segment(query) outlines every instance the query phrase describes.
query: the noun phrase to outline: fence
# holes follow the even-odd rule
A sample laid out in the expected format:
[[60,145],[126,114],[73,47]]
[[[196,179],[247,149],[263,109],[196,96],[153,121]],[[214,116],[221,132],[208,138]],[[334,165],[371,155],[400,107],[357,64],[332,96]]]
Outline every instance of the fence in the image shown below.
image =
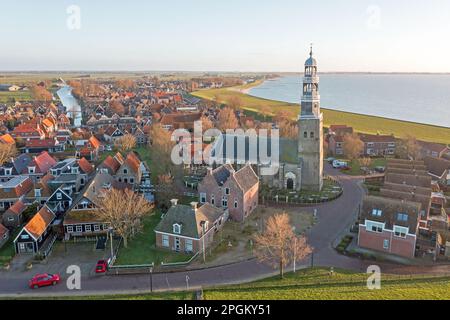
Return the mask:
[[133,265],[126,265],[110,266],[108,272],[108,274],[112,275],[116,275],[137,274],[146,274],[153,273],[154,268],[154,264],[152,263],[153,264]]
[[194,256],[193,256],[187,261],[180,262],[168,263],[161,262],[161,267],[183,267],[188,265],[198,257],[199,253],[198,251]]

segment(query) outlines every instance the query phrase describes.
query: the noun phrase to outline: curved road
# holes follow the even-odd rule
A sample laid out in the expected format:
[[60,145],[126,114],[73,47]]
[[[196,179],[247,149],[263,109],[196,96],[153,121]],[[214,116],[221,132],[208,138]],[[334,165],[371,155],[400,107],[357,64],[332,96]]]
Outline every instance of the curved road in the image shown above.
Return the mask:
[[[308,239],[314,250],[314,265],[349,269],[364,272],[371,263],[338,254],[332,247],[332,243],[345,232],[349,225],[353,222],[364,192],[360,186],[361,178],[343,175],[331,168],[327,168],[328,173],[335,176],[342,184],[344,191],[343,195],[335,201],[318,206],[317,211],[318,221],[308,233]],[[0,296],[18,296],[84,295],[145,292],[150,291],[150,275],[96,276],[82,276],[81,283],[81,290],[68,290],[64,282],[55,287],[42,288],[37,291],[32,291],[26,286],[30,275],[0,272]],[[243,262],[197,270],[153,274],[153,291],[160,291],[186,289],[188,284],[190,288],[247,282],[276,274],[277,271],[254,260],[249,260]],[[382,270],[396,273],[409,272],[424,273],[430,271],[430,267],[422,270],[415,267],[407,268],[391,264],[381,264]],[[432,267],[437,272],[447,272],[450,270],[445,266]],[[311,265],[311,257],[300,263],[298,268]]]

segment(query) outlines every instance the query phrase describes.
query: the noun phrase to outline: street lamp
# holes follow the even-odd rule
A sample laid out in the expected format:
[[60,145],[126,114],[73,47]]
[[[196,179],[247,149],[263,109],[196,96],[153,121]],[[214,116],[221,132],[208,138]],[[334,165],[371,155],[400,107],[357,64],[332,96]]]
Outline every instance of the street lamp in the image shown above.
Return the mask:
[[114,255],[113,242],[113,228],[111,227],[109,227],[108,230],[110,236],[111,252],[111,262],[112,260]]
[[295,233],[296,227],[294,226],[293,225],[292,230],[294,234],[294,252],[293,267],[293,271],[295,274],[296,270],[296,257],[297,237]]
[[207,262],[206,261],[205,250],[205,237],[206,221],[202,221],[202,235],[203,233],[202,240],[202,246],[203,250],[202,248],[203,254],[203,263]]

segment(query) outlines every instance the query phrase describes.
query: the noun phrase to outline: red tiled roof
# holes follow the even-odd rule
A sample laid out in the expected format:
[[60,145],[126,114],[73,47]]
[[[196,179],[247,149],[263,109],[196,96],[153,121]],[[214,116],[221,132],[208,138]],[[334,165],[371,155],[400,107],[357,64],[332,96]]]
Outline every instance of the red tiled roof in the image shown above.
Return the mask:
[[78,163],[80,167],[84,172],[88,174],[92,172],[94,169],[94,168],[83,156],[78,162]]
[[116,159],[111,156],[109,156],[103,161],[102,165],[107,167],[111,169],[113,173],[117,172],[120,166],[120,164]]
[[35,239],[37,239],[42,235],[53,220],[54,220],[55,216],[53,212],[49,210],[45,205],[27,224],[24,228],[27,232],[31,234]]
[[0,142],[2,142],[6,144],[11,144],[11,145],[15,144],[15,141],[13,137],[9,134],[5,134],[5,135],[0,136]]
[[89,143],[90,143],[92,147],[96,149],[100,147],[101,143],[98,140],[98,139],[93,136],[92,135],[89,139]]
[[364,142],[395,142],[395,137],[392,135],[381,135],[359,134],[360,139]]
[[[29,166],[33,166],[33,163],[37,168],[36,172],[41,173],[46,173],[49,169],[55,165],[56,165],[57,161],[51,156],[50,156],[48,152],[44,151],[39,155],[35,157]],[[27,171],[27,167],[25,170]]]
[[130,152],[127,156],[125,162],[136,174],[139,170],[140,165],[141,161],[140,160],[134,152]]
[[58,144],[56,139],[51,138],[47,138],[49,139],[38,140],[40,139],[34,139],[27,141],[26,142],[25,146],[28,147],[34,148],[45,147],[53,147]]
[[21,214],[27,207],[21,200],[19,200],[13,204],[7,211],[13,213],[17,215]]

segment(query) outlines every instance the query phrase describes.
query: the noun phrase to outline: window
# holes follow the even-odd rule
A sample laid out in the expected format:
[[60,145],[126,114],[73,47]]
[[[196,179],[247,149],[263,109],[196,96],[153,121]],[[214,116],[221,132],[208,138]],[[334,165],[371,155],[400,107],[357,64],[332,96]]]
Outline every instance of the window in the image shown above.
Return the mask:
[[162,246],[165,247],[169,247],[169,236],[167,235],[162,235]]
[[394,226],[394,235],[397,237],[406,238],[406,236],[408,232],[408,228],[404,227],[396,226]]
[[8,217],[7,221],[8,220],[10,222],[14,221],[14,217]]
[[225,194],[228,195],[230,194],[230,189],[229,188],[225,188]]
[[215,195],[211,196],[211,204],[214,205],[215,205],[215,200],[214,196]]
[[383,232],[384,226],[384,225],[385,224],[371,221],[366,221],[366,230],[368,231],[380,233]]
[[200,193],[200,201],[201,203],[205,203],[206,201],[206,193]]
[[61,200],[62,199],[62,195],[59,191],[56,195],[57,196],[57,200]]
[[5,169],[5,175],[12,175],[12,169],[8,168],[10,169]]
[[238,202],[236,199],[234,202],[234,208],[238,208]]
[[67,226],[67,232],[69,233],[73,233],[73,226]]
[[23,236],[22,234],[20,238],[23,240],[26,240],[30,238],[29,235],[25,234]]
[[99,232],[100,230],[100,225],[94,225],[94,230],[95,232]]
[[82,231],[82,227],[83,226],[80,225],[76,226],[76,231],[77,233],[81,233]]
[[310,138],[314,138],[314,132],[310,132]]
[[372,212],[372,216],[381,217],[382,213],[383,212],[379,209],[373,209]]
[[37,198],[41,197],[41,189],[35,189],[35,197]]
[[305,130],[304,134],[304,138],[307,138],[307,132]]
[[128,170],[126,169],[124,169],[123,172],[123,174],[128,174]]
[[85,231],[87,232],[91,232],[91,225],[85,225]]
[[181,234],[181,225],[177,224],[174,224],[173,227],[173,232],[176,234]]
[[398,221],[407,222],[408,220],[408,215],[403,213],[398,213],[397,215],[397,219]]
[[34,174],[35,172],[35,167],[28,167],[28,173],[30,174]]
[[389,250],[389,240],[388,239],[384,239],[383,242],[383,248],[387,250],[388,248]]
[[188,252],[192,252],[193,250],[193,241],[190,239],[186,239],[185,242],[185,250]]
[[132,184],[134,183],[134,178],[130,178],[129,182]]
[[228,202],[226,197],[223,197],[222,200],[222,207],[228,207]]

